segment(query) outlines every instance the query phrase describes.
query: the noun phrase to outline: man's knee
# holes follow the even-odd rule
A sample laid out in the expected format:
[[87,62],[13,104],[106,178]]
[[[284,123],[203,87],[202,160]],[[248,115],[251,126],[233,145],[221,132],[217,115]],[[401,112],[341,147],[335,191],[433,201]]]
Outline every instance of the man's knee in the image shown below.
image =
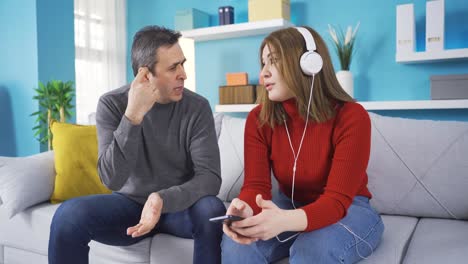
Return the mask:
[[51,227],[51,232],[56,235],[61,236],[69,236],[77,233],[81,228],[81,227],[86,225],[86,217],[88,217],[87,206],[82,203],[79,198],[66,201],[61,204],[55,213],[52,220]]
[[193,209],[194,210],[196,215],[204,216],[209,218],[217,216],[224,215],[226,211],[226,208],[224,204],[220,199],[215,196],[205,196],[201,198],[194,204]]

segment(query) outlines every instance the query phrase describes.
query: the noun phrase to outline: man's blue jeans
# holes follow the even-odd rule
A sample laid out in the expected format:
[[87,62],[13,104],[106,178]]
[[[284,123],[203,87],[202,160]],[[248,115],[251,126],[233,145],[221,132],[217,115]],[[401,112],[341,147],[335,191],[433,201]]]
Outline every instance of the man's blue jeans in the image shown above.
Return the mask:
[[181,237],[194,239],[194,263],[198,264],[205,263],[220,263],[221,250],[220,245],[222,237],[222,225],[209,222],[209,218],[225,214],[225,206],[216,196],[204,196],[189,208],[183,211],[172,213],[162,214],[160,220],[154,229],[149,234],[134,239],[126,234],[126,229],[139,223],[143,206],[120,194],[115,193],[107,195],[95,195],[77,198],[66,201],[58,208],[53,218],[51,226],[48,255],[50,264],[61,264],[88,263],[89,241],[94,240],[107,245],[128,246],[157,233],[166,233]]
[[[355,263],[371,254],[379,244],[384,228],[380,215],[370,206],[368,198],[361,196],[357,196],[348,210],[346,217],[342,219],[337,223],[314,231],[301,233],[297,236],[283,243],[279,242],[276,237],[266,241],[260,241],[247,245],[242,245],[235,242],[225,235],[223,236],[222,247],[222,264],[240,263],[245,264],[253,263],[258,264],[274,262],[286,257],[290,256],[289,264],[306,264],[316,263],[320,264],[339,263]],[[292,209],[291,200],[283,194],[279,194],[273,198],[273,202],[279,207],[283,209]],[[292,232],[287,232],[277,236],[283,241],[296,233]],[[296,206],[300,205],[296,202]]]

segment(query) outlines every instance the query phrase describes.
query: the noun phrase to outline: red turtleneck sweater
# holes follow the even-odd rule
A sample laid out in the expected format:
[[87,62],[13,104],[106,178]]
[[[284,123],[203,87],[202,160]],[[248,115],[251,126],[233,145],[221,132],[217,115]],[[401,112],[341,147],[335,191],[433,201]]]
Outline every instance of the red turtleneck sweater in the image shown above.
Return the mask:
[[[359,195],[372,198],[367,186],[368,179],[366,173],[370,152],[370,139],[371,127],[368,113],[362,106],[356,103],[344,103],[334,118],[322,123],[309,121],[302,147],[297,163],[294,196],[295,201],[305,205],[301,208],[306,212],[308,225],[305,231],[312,231],[335,223],[344,217],[355,196]],[[271,199],[271,190],[270,169],[272,169],[279,184],[280,189],[286,196],[291,197],[292,175],[294,160],[284,125],[276,126],[273,130],[267,125],[259,127],[259,120],[261,105],[251,111],[247,118],[245,132],[245,179],[239,198],[247,202],[257,215],[261,209],[256,205],[255,198],[257,194],[262,194],[263,199]],[[295,152],[297,153],[306,121],[299,116],[294,98],[283,102],[283,106],[290,117],[287,124]]]

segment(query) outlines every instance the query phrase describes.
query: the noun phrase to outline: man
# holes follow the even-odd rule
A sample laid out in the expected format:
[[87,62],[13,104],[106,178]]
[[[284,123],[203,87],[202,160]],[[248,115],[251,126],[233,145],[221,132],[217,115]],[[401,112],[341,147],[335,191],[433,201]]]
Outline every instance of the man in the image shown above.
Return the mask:
[[101,181],[115,193],[107,195],[96,195],[77,198],[64,202],[55,213],[52,223],[49,245],[49,263],[88,263],[88,243],[92,240],[111,245],[126,246],[158,233],[167,233],[195,240],[194,263],[220,263],[220,244],[222,236],[221,227],[208,221],[211,217],[225,214],[225,206],[216,196],[221,186],[219,153],[211,110],[206,99],[184,88],[185,72],[183,65],[186,60],[178,42],[180,33],[156,26],[148,26],[136,33],[132,46],[132,66],[135,77],[131,84],[104,94],[99,101],[96,115],[99,147],[98,169]]

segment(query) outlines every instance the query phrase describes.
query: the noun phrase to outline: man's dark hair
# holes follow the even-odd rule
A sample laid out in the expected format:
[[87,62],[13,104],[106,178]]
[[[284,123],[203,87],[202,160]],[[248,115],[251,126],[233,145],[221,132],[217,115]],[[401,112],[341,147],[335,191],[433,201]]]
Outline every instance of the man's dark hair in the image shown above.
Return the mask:
[[157,62],[156,54],[158,48],[164,46],[169,47],[177,43],[179,38],[182,37],[180,33],[163,27],[155,26],[146,26],[136,33],[133,40],[132,48],[131,52],[132,66],[134,76],[136,76],[140,67],[148,67],[149,71],[154,74],[155,66]]

